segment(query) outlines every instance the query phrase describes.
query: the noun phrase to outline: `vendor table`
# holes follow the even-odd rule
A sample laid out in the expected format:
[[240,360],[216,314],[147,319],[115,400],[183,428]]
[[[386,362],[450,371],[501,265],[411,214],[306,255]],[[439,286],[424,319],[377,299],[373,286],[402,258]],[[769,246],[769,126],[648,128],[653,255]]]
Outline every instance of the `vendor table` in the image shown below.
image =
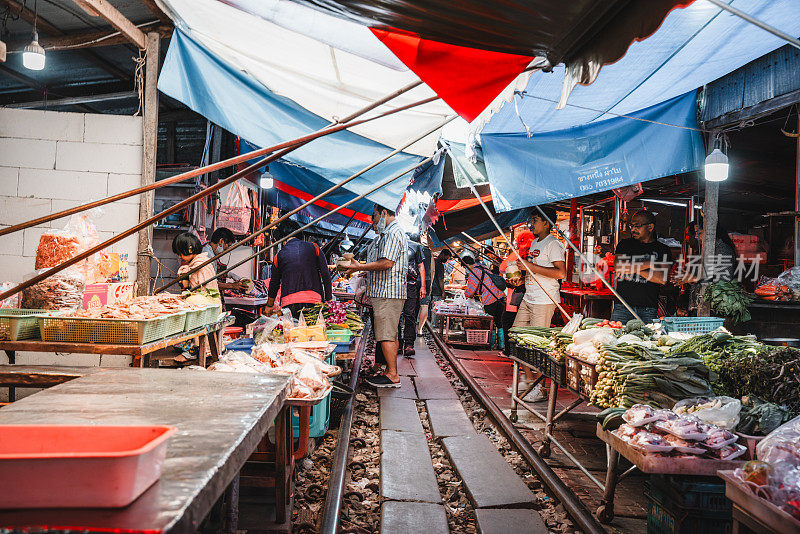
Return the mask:
[[[598,423],[597,428],[597,436],[606,443],[607,459],[607,465],[606,482],[603,488],[604,494],[601,506],[597,510],[598,519],[603,523],[608,523],[614,518],[614,496],[617,483],[637,469],[644,473],[655,474],[716,477],[719,470],[733,470],[745,464],[745,460],[718,460],[703,458],[676,458],[647,455],[625,442],[609,431],[604,431]],[[616,472],[620,454],[634,465],[622,473]]]
[[[168,443],[167,454],[161,478],[129,506],[119,509],[56,509],[0,510],[0,530],[34,530],[38,532],[195,532],[216,501],[237,477],[238,473],[272,425],[276,428],[276,487],[278,522],[287,522],[286,508],[279,505],[289,502],[292,488],[291,426],[285,400],[290,379],[274,375],[227,373],[157,369],[121,369],[99,371],[51,388],[16,402],[0,410],[0,424],[60,424],[83,425],[106,424],[114,425],[163,424],[175,426],[178,430]],[[13,491],[13,481],[4,481],[4,491]],[[235,531],[236,524],[227,526]]]
[[770,338],[800,337],[797,326],[800,321],[800,303],[784,302],[776,302],[757,299],[747,306],[751,316],[751,320],[731,327],[732,332],[736,334],[755,334],[759,339]]
[[239,297],[223,296],[223,300],[226,307],[234,306],[241,307],[258,314],[262,314],[263,310],[267,305],[268,301],[268,297],[251,297],[243,296]]
[[[89,354],[128,355],[134,357],[134,366],[138,360],[139,367],[146,367],[147,356],[158,350],[197,338],[200,346],[199,355],[199,365],[205,366],[206,362],[205,349],[207,343],[213,359],[219,359],[218,333],[226,326],[233,323],[234,319],[228,316],[216,322],[187,332],[180,333],[157,341],[141,345],[124,345],[87,343],[47,342],[35,339],[15,341],[0,341],[0,349],[6,352],[10,364],[15,364],[17,351],[50,352]],[[9,396],[10,401],[14,399],[14,390],[10,387]]]
[[[443,341],[447,344],[455,343],[461,345],[471,345],[482,346],[491,345],[491,333],[493,329],[493,320],[491,316],[487,315],[478,315],[447,313],[435,313],[438,321],[439,334]],[[466,330],[489,330],[485,340],[470,340]],[[462,329],[450,328],[455,325],[460,325]],[[470,327],[469,324],[470,320],[475,324]]]
[[606,290],[597,290],[574,288],[562,288],[560,291],[565,304],[575,311],[587,317],[610,317],[611,307],[614,297],[610,291]]

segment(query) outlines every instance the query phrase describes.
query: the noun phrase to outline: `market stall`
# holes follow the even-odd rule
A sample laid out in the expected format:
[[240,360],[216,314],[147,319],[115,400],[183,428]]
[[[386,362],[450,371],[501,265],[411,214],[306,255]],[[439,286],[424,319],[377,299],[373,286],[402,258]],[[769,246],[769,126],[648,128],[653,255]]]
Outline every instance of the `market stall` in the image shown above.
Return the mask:
[[[212,373],[143,369],[101,370],[16,402],[2,409],[0,424],[9,425],[73,425],[167,425],[177,429],[166,445],[166,457],[160,479],[127,507],[109,509],[68,507],[59,510],[18,506],[16,510],[0,510],[0,525],[5,529],[36,529],[42,531],[63,531],[65,525],[78,530],[180,532],[195,529],[226,489],[237,483],[237,475],[265,437],[270,426],[275,425],[276,443],[270,445],[273,461],[272,479],[278,502],[289,505],[292,488],[292,466],[288,443],[286,398],[290,381],[288,377],[247,374],[234,376]],[[34,495],[39,501],[76,493],[70,482],[54,471],[51,476],[41,472],[40,479],[48,485],[47,490]],[[286,506],[277,506],[277,523],[286,524],[289,517]],[[225,411],[219,411],[219,391],[225,391]],[[25,493],[14,481],[4,477],[5,482],[17,488],[17,495]],[[104,484],[110,480],[94,473],[94,482]],[[95,400],[90,406],[84,402],[88,394]]]

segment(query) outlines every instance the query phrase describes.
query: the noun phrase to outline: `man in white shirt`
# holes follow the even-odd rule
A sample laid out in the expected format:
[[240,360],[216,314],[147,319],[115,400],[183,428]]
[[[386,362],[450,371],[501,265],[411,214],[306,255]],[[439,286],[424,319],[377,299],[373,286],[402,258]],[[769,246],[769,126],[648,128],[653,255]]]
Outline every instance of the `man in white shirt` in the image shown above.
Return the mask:
[[[560,302],[560,280],[566,276],[566,267],[564,246],[551,234],[552,227],[538,212],[531,220],[529,226],[535,237],[526,259],[518,259],[517,263],[526,274],[526,285],[524,298],[519,307],[513,326],[538,326],[549,327],[556,308],[555,302]],[[540,385],[527,396],[526,400],[533,401],[542,400],[544,396]],[[523,392],[533,380],[533,372],[525,368],[526,380],[520,381],[520,388]],[[542,209],[550,220],[556,221],[555,210],[548,208]]]

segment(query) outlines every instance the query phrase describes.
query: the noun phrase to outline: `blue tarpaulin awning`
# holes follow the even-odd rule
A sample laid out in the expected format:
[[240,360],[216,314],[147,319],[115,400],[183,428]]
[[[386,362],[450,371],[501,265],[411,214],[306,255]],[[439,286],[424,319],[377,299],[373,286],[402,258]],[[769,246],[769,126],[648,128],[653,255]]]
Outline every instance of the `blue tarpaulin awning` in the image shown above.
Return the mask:
[[[158,89],[231,132],[259,147],[267,147],[306,135],[329,125],[328,121],[306,110],[288,98],[276,95],[245,72],[236,69],[207,50],[176,27],[158,82]],[[332,183],[336,183],[352,175],[392,151],[390,147],[345,130],[315,140],[288,154],[286,158]],[[347,184],[346,189],[358,195],[372,188],[374,184],[420,161],[422,158],[401,152]],[[396,205],[408,184],[408,179],[398,179],[389,185],[370,194],[368,199],[386,205]],[[322,189],[311,189],[315,194]]]
[[537,134],[529,138],[526,134],[499,134],[481,135],[495,210],[504,211],[586,195],[665,176],[692,171],[701,167],[705,155],[702,138],[697,128],[695,91],[631,115],[641,120],[620,117],[559,131]]

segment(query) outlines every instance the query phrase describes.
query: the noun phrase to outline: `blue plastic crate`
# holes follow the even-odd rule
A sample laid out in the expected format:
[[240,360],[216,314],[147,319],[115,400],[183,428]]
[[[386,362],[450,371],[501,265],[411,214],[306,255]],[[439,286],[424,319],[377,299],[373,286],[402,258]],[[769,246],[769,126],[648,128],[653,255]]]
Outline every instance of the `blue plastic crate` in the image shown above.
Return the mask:
[[724,319],[713,317],[664,317],[662,322],[667,333],[675,332],[701,334],[711,332],[724,325]]
[[238,351],[245,352],[249,354],[252,352],[252,348],[256,345],[254,339],[250,338],[239,338],[230,343],[225,346],[226,351]]
[[352,347],[353,343],[352,341],[332,341],[331,343],[335,344],[336,348],[334,352],[336,354],[342,353],[346,353],[350,352]]
[[[327,432],[329,424],[331,401],[331,394],[329,393],[325,399],[316,405],[312,406],[309,424],[309,437],[321,437]],[[299,437],[299,417],[293,414],[292,421],[293,434],[295,438]],[[332,365],[336,365],[334,352],[325,361]]]

